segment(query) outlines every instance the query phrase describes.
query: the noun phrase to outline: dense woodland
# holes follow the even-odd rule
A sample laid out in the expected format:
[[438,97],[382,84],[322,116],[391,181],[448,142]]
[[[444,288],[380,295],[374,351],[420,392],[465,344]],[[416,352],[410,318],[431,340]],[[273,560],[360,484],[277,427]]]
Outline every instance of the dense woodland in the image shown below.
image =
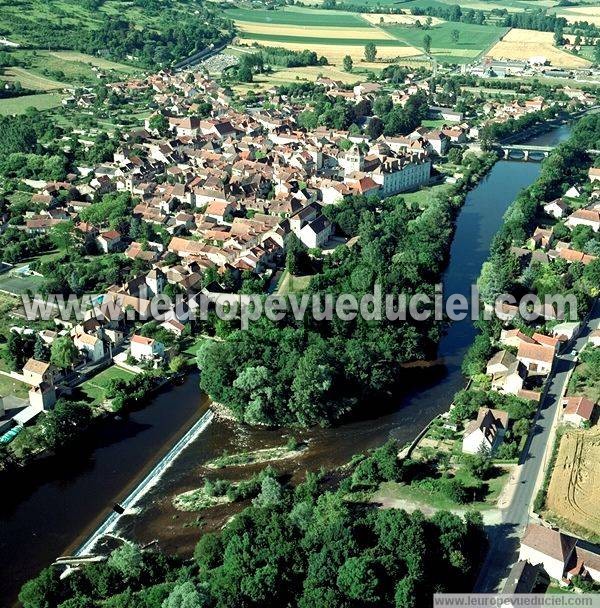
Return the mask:
[[[237,516],[219,533],[204,534],[197,546],[193,562],[182,563],[155,552],[141,552],[137,547],[126,544],[112,553],[107,562],[90,565],[61,581],[58,570],[47,569],[23,587],[19,597],[25,608],[55,607],[68,608],[261,608],[267,606],[297,606],[301,608],[356,608],[370,606],[397,608],[419,608],[430,604],[434,592],[458,592],[470,588],[476,575],[486,544],[480,514],[470,513],[463,518],[441,511],[428,520],[419,512],[411,514],[395,509],[385,509],[344,501],[345,489],[324,492],[316,475],[308,473],[306,481],[294,489],[283,485],[271,476],[263,476],[261,488],[252,505]],[[377,451],[370,459],[379,477],[386,478],[396,475],[397,461],[396,448]]]

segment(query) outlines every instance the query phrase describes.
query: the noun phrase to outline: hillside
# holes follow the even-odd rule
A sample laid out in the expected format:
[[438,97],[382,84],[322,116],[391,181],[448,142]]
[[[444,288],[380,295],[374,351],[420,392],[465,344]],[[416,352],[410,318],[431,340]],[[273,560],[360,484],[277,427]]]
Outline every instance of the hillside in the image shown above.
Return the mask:
[[221,40],[228,33],[230,26],[229,20],[219,16],[219,12],[201,0],[46,0],[0,0],[0,35],[24,47],[48,50],[71,50],[121,61],[125,60],[146,67],[155,67],[172,63]]

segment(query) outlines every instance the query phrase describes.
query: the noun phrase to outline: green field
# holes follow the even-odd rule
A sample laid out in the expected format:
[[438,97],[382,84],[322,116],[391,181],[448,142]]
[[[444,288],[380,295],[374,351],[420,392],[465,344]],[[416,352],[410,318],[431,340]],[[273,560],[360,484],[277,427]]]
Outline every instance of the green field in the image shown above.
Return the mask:
[[16,295],[26,294],[28,290],[33,291],[37,291],[44,281],[43,277],[33,276],[26,276],[22,277],[18,276],[13,276],[6,273],[0,276],[0,290]]
[[21,114],[25,112],[28,107],[34,107],[40,110],[48,109],[59,106],[61,102],[62,96],[57,93],[45,93],[4,99],[0,99],[0,115],[4,115]]
[[119,378],[126,380],[131,379],[134,375],[133,373],[115,366],[111,366],[83,383],[79,388],[83,394],[87,399],[95,404],[100,404],[106,399],[106,388],[110,380]]
[[[426,35],[431,36],[431,50],[434,56],[441,60],[460,63],[471,60],[493,45],[506,30],[500,27],[450,22],[444,22],[427,30],[403,25],[391,25],[385,27],[385,31],[408,45],[423,49],[423,40]],[[454,30],[459,32],[458,42],[453,41],[452,34]]]
[[356,14],[326,10],[328,11],[302,8],[288,8],[274,11],[246,9],[229,9],[225,11],[226,15],[236,21],[241,21],[253,23],[258,23],[315,27],[371,27],[369,23]]
[[12,395],[21,398],[28,398],[29,385],[9,377],[3,374],[0,374],[0,396],[7,396]]
[[318,37],[296,36],[273,34],[251,33],[240,32],[240,37],[255,40],[273,41],[284,43],[291,43],[306,44],[308,49],[313,45],[331,45],[338,46],[342,44],[349,46],[359,46],[364,47],[368,42],[372,42],[379,47],[396,47],[407,46],[402,41],[389,39],[343,39],[332,37]]
[[18,66],[6,68],[4,72],[3,78],[9,81],[19,81],[24,88],[45,91],[62,89],[69,85],[90,85],[97,83],[97,73],[93,68],[101,68],[106,75],[114,80],[120,79],[126,75],[135,72],[135,68],[82,53],[66,51],[32,51],[18,50],[11,53],[18,63]]

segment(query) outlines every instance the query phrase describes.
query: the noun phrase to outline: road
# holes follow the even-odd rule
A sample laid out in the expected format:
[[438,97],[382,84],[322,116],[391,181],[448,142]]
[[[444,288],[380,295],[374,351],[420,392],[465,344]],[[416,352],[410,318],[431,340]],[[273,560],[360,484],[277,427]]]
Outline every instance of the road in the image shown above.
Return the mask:
[[580,352],[586,344],[591,331],[598,328],[600,324],[600,302],[596,301],[586,325],[577,339],[567,345],[567,353],[557,357],[554,368],[546,384],[547,389],[538,411],[534,426],[520,461],[520,473],[511,503],[503,512],[501,524],[486,527],[490,543],[489,551],[474,589],[475,593],[491,593],[497,591],[506,578],[511,567],[518,558],[519,542],[524,530],[530,519],[530,508],[535,498],[538,476],[546,467],[549,456],[545,451],[556,420],[558,410],[570,373],[576,362],[576,351]]

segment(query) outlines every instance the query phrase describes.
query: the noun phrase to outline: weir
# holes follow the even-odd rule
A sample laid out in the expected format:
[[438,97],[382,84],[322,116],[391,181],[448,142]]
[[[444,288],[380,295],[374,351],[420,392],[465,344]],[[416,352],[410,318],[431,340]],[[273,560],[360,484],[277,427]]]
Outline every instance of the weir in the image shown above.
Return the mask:
[[163,474],[185,448],[199,436],[210,424],[215,416],[212,410],[208,410],[180,439],[169,451],[153,468],[125,499],[118,504],[125,510],[122,514],[112,511],[97,529],[74,553],[74,558],[89,555],[100,538],[113,531],[120,518],[127,513],[127,509],[133,508],[142,497],[159,481]]

